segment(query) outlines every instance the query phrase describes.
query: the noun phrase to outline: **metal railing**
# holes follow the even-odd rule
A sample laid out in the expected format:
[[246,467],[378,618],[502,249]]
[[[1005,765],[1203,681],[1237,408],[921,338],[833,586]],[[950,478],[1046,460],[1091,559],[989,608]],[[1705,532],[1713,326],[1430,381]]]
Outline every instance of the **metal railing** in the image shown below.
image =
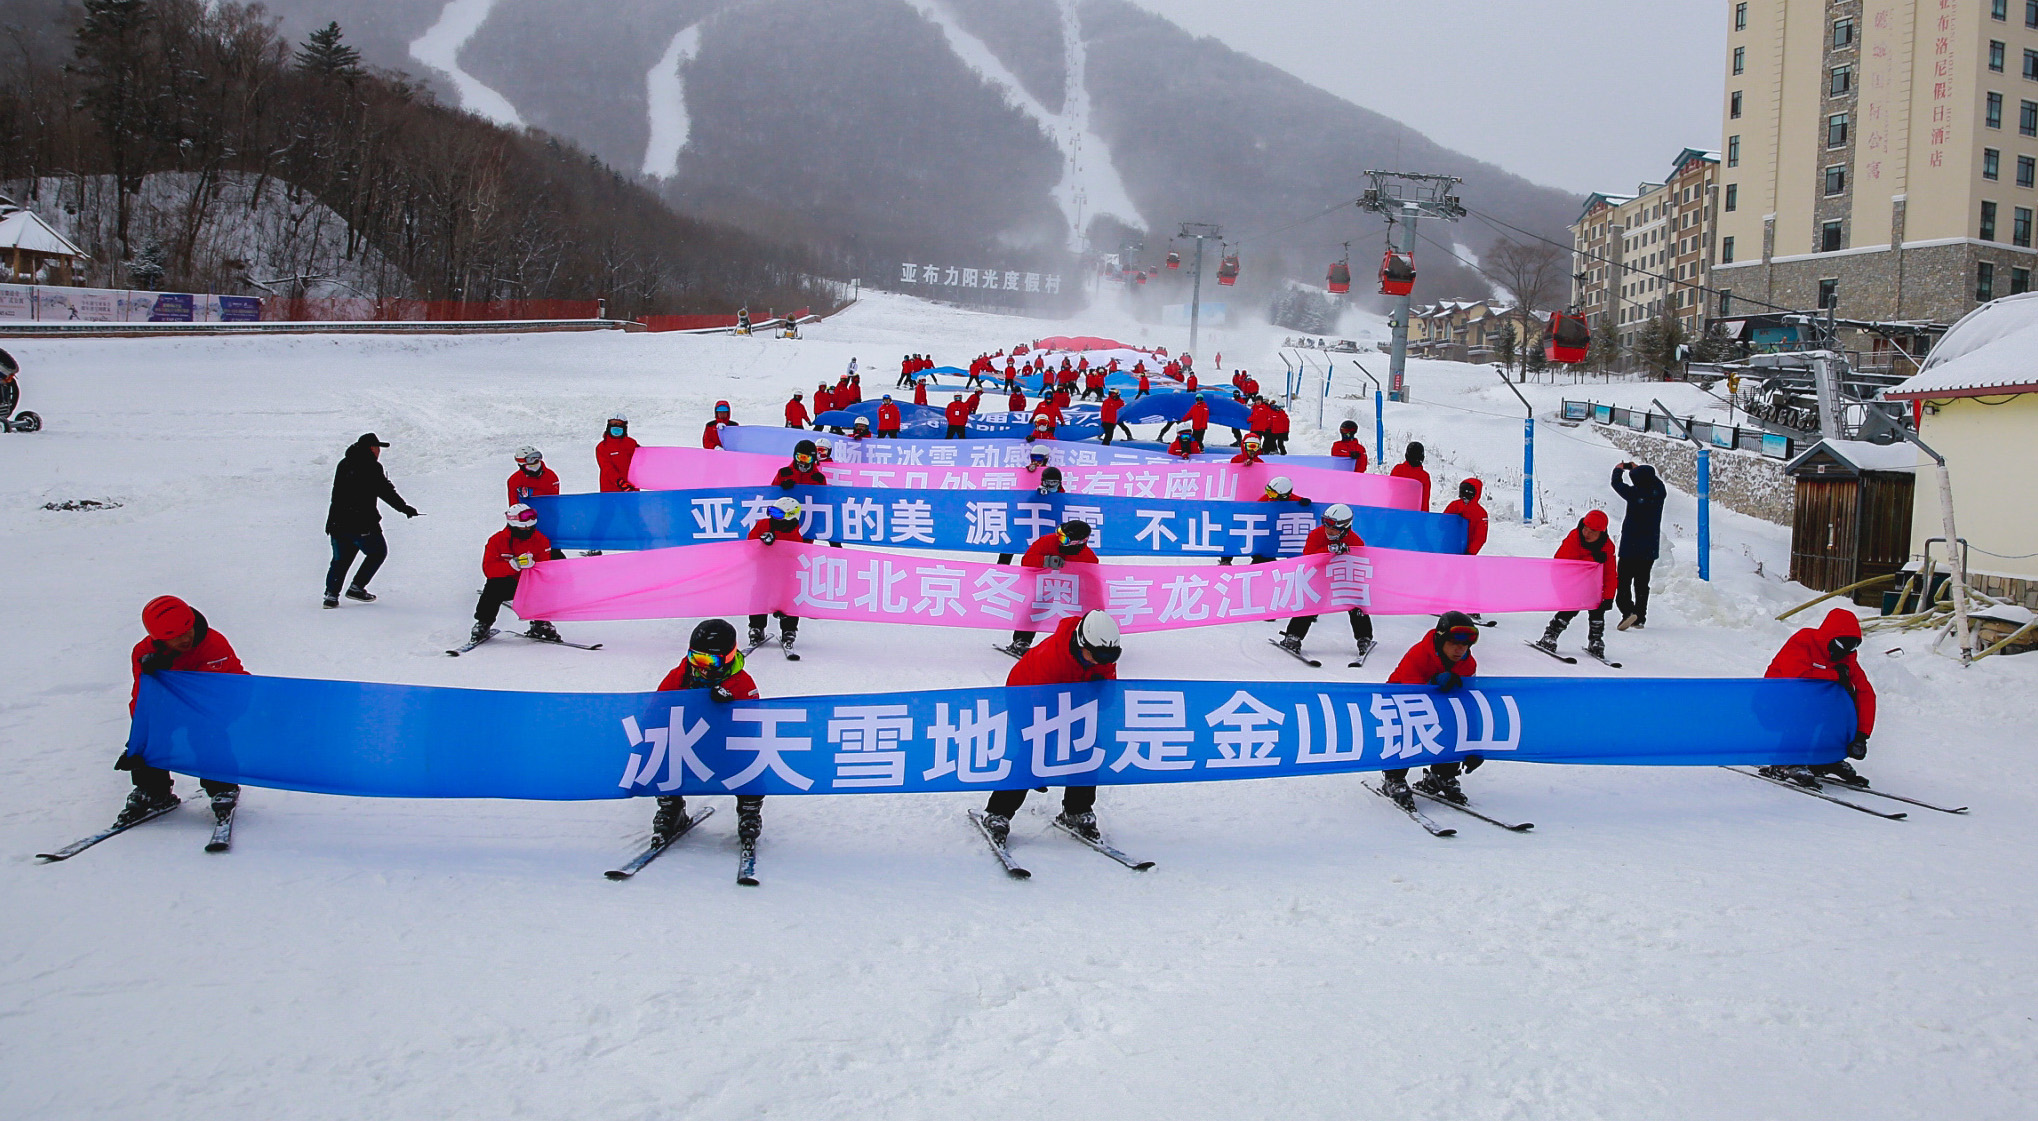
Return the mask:
[[1767,457],[1788,460],[1795,456],[1800,442],[1793,437],[1771,433],[1763,430],[1688,418],[1675,418],[1662,413],[1567,399],[1562,402],[1562,417],[1568,421],[1587,421],[1637,432],[1659,434],[1682,441],[1688,428],[1691,438],[1713,448],[1756,452]]

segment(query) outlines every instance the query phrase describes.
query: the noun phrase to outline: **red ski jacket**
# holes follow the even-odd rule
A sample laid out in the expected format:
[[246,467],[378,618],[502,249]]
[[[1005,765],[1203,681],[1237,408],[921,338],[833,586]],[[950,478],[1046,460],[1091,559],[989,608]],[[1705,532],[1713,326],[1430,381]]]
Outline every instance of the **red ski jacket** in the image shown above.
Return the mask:
[[[1059,545],[1058,533],[1048,533],[1035,541],[1025,552],[1020,562],[1022,566],[1032,568],[1046,568],[1045,559],[1051,553],[1057,553]],[[1076,554],[1063,556],[1064,563],[1082,563],[1095,564],[1099,563],[1097,555],[1086,544]]]
[[829,484],[818,463],[812,470],[803,471],[791,463],[781,467],[775,474],[773,485],[788,490],[800,485],[821,486]]
[[777,541],[787,541],[795,543],[806,543],[797,522],[780,522],[772,516],[758,519],[746,536],[750,540],[759,540],[767,532],[772,533]]
[[[1332,552],[1327,526],[1320,524],[1311,531],[1306,540],[1302,555],[1326,554]],[[1348,530],[1339,541],[1349,549],[1364,547],[1364,541],[1355,530]]]
[[1403,462],[1393,467],[1389,474],[1395,477],[1415,479],[1421,484],[1422,494],[1420,510],[1427,512],[1430,508],[1432,484],[1430,475],[1424,468],[1407,462]]
[[601,490],[605,492],[632,491],[638,489],[628,482],[628,475],[634,453],[639,445],[633,437],[604,436],[597,446],[596,454]]
[[1368,465],[1368,455],[1364,444],[1356,438],[1336,441],[1330,449],[1330,456],[1348,458],[1354,461],[1354,471],[1364,472]]
[[560,482],[556,474],[547,466],[541,465],[541,470],[535,475],[526,472],[521,468],[515,469],[507,481],[508,505],[516,505],[533,496],[557,496],[560,492]]
[[[189,651],[177,655],[167,668],[173,670],[242,674],[248,674],[227,639],[204,624],[203,616],[194,612],[199,622],[200,636]],[[136,708],[142,659],[156,650],[158,642],[151,638],[144,638],[131,651],[133,681],[129,707],[131,716]]]
[[[690,663],[683,661],[668,673],[657,686],[657,691],[677,691],[712,687],[713,683],[699,679],[694,675]],[[754,681],[746,670],[738,670],[718,683],[733,695],[734,700],[757,700],[760,696]]]
[[719,433],[722,428],[736,426],[734,421],[725,421],[717,419],[708,421],[705,426],[702,441],[702,446],[707,449],[719,449],[723,446]]
[[1833,639],[1845,637],[1859,638],[1861,634],[1858,618],[1847,608],[1835,608],[1829,612],[1820,627],[1797,630],[1781,647],[1764,674],[1765,678],[1794,678],[1838,681],[1852,694],[1857,714],[1857,732],[1870,736],[1874,728],[1877,704],[1875,690],[1858,663],[1857,654],[1851,652],[1838,659],[1833,658],[1830,645]]
[[965,426],[972,411],[967,401],[951,401],[944,409],[944,414],[948,424],[954,426]]
[[1470,653],[1454,664],[1446,663],[1438,647],[1435,634],[1431,633],[1420,638],[1406,653],[1385,681],[1390,684],[1429,685],[1437,675],[1449,671],[1457,674],[1462,678],[1471,678],[1477,671],[1476,657]]
[[806,405],[798,399],[793,399],[786,404],[784,412],[786,422],[788,426],[804,426],[810,418]]
[[[1617,553],[1612,537],[1606,532],[1609,524],[1605,512],[1596,509],[1588,511],[1580,521],[1580,528],[1574,528],[1566,537],[1555,554],[1556,559],[1588,560],[1600,563],[1602,567],[1602,599],[1610,601],[1615,597],[1618,585],[1617,568]],[[1601,536],[1597,545],[1587,546],[1582,537],[1581,528],[1590,528],[1599,532]]]
[[1474,492],[1472,500],[1454,499],[1444,510],[1445,515],[1457,515],[1466,519],[1468,526],[1467,554],[1474,555],[1480,553],[1488,538],[1489,520],[1488,513],[1479,502],[1483,492],[1483,484],[1479,479],[1471,478],[1464,481],[1473,487]]
[[1117,679],[1117,663],[1102,665],[1085,665],[1075,651],[1075,632],[1081,621],[1080,616],[1071,616],[1061,620],[1053,633],[1045,642],[1034,645],[1008,673],[1007,686],[1070,684]]
[[526,537],[520,540],[513,539],[511,530],[505,526],[489,538],[484,549],[482,572],[488,578],[517,576],[522,570],[512,563],[512,559],[527,556],[535,563],[546,561],[552,549],[551,543],[542,531],[534,530]]
[[1100,405],[1100,418],[1103,425],[1107,430],[1117,423],[1118,416],[1124,403],[1121,397],[1106,397]]

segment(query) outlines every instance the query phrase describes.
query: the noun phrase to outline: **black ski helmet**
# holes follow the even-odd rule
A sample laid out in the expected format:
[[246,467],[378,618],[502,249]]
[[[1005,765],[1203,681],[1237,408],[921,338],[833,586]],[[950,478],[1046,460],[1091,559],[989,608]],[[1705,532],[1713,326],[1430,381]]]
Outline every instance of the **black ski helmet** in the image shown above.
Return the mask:
[[0,376],[13,376],[19,372],[19,366],[15,359],[4,349],[0,349]]
[[1412,441],[1406,446],[1405,461],[1416,466],[1423,466],[1425,458],[1425,452],[1424,445],[1418,441]]
[[811,440],[807,440],[803,439],[796,444],[794,451],[794,455],[807,455],[812,456],[817,454],[817,449],[815,443]]
[[704,620],[695,627],[690,638],[690,649],[715,654],[726,654],[735,650],[737,642],[736,629],[726,620],[717,618]]
[[1461,611],[1452,610],[1444,613],[1440,616],[1433,634],[1433,642],[1439,651],[1453,631],[1464,631],[1469,637],[1468,646],[1477,643],[1479,627],[1469,615]]
[[[1064,490],[1063,475],[1059,467],[1049,466],[1042,470],[1040,480],[1040,490],[1045,493],[1060,492]],[[1052,492],[1049,488],[1050,483],[1052,484]]]
[[1356,434],[1358,426],[1356,421],[1347,419],[1340,424],[1340,433],[1346,436],[1351,436]]

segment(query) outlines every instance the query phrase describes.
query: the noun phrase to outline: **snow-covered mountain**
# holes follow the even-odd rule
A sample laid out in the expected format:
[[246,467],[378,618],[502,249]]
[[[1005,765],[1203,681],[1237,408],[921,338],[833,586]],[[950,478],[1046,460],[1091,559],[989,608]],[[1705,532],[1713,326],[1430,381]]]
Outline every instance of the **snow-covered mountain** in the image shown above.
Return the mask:
[[[1359,192],[1367,167],[1450,172],[1466,177],[1465,199],[1476,208],[1545,234],[1560,234],[1577,200],[1435,144],[1414,129],[1341,99],[1121,0],[609,0],[274,0],[290,35],[336,18],[371,62],[427,77],[446,99],[498,120],[532,125],[574,140],[617,169],[656,177],[681,208],[790,238],[827,238],[855,259],[985,250],[1056,252],[1090,238],[1098,248],[1115,250],[1125,230],[1144,231],[1151,258],[1180,221],[1214,221],[1243,236],[1247,274],[1316,276],[1349,238],[1362,274],[1382,235],[1379,223],[1350,211],[1256,238]],[[1423,263],[1427,295],[1482,294],[1484,289],[1439,252]],[[1457,239],[1482,252],[1495,233],[1469,222]]]

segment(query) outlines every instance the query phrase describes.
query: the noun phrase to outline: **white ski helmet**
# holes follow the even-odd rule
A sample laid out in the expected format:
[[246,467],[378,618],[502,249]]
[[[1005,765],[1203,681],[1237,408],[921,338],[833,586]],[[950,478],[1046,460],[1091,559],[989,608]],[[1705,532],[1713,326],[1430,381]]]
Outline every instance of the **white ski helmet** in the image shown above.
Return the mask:
[[1323,514],[1323,519],[1326,524],[1346,528],[1350,527],[1354,514],[1352,509],[1348,504],[1338,503],[1329,507]]
[[1283,476],[1278,476],[1269,480],[1265,488],[1273,494],[1284,497],[1292,495],[1294,487],[1293,481],[1289,477]]
[[542,462],[543,457],[541,451],[534,446],[526,445],[517,450],[515,457],[516,461],[522,464],[537,462]]
[[1078,644],[1090,652],[1094,659],[1103,664],[1115,663],[1120,653],[1122,637],[1120,626],[1112,616],[1101,610],[1091,610],[1082,617],[1076,629],[1075,637]]
[[535,528],[537,521],[537,515],[531,507],[521,502],[508,508],[505,517],[508,526],[512,528]]
[[776,513],[777,520],[789,521],[796,520],[803,510],[801,504],[797,499],[790,496],[785,496],[776,500],[772,505]]
[[1242,442],[1243,446],[1249,449],[1256,449],[1263,445],[1262,437],[1255,433],[1249,433],[1244,438]]
[[625,410],[618,408],[611,411],[608,418],[610,422],[615,422],[619,421],[627,425],[629,422],[629,418]]

